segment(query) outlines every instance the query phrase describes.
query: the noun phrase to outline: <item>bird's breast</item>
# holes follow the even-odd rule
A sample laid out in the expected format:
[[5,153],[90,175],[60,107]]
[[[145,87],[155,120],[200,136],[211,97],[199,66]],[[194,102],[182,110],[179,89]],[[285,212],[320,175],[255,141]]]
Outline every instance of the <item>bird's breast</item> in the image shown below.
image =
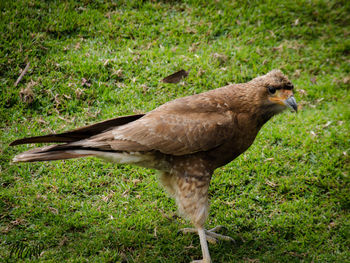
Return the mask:
[[208,157],[212,159],[215,164],[215,168],[222,166],[230,162],[236,158],[250,147],[254,141],[258,132],[260,129],[259,127],[253,119],[246,115],[238,115],[235,121],[235,128],[231,138],[229,138],[222,144],[218,147],[212,150],[207,153]]

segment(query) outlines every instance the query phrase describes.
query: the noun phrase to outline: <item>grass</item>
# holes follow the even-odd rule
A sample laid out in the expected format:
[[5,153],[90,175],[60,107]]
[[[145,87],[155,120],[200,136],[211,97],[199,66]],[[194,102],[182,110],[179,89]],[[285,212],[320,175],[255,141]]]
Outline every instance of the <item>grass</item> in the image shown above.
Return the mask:
[[[65,130],[117,116],[148,111],[172,99],[205,91],[231,83],[244,82],[278,67],[288,75],[296,87],[296,98],[302,108],[297,115],[287,112],[276,117],[264,126],[252,147],[233,162],[215,172],[210,189],[211,211],[207,223],[208,228],[221,223],[227,227],[226,233],[235,238],[236,244],[221,243],[209,246],[214,262],[350,262],[349,178],[350,155],[350,78],[350,44],[349,37],[350,5],[348,1],[209,1],[117,1],[1,1],[0,44],[0,139],[1,143],[0,170],[0,258],[8,262],[186,262],[202,257],[198,237],[194,235],[178,235],[177,230],[190,224],[177,216],[175,203],[161,189],[154,171],[125,165],[121,166],[90,158],[86,159],[12,165],[9,160],[29,146],[7,147],[16,138]],[[182,68],[191,71],[187,79],[179,84],[163,84],[160,79]],[[16,88],[13,84],[29,61],[30,69]]]

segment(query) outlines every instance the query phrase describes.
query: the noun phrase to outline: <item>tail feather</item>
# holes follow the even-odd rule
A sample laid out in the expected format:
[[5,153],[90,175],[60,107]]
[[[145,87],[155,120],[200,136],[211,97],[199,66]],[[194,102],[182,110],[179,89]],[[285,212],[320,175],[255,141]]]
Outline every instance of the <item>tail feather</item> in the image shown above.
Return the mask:
[[132,115],[120,117],[108,120],[90,125],[70,131],[58,134],[53,134],[41,136],[19,139],[14,141],[9,144],[9,146],[13,146],[22,144],[41,143],[66,143],[73,142],[81,140],[86,139],[93,136],[108,130],[114,127],[123,125],[141,118],[145,114],[138,114],[136,115]]
[[67,144],[67,149],[64,149],[63,145],[56,145],[52,146],[49,146],[40,148],[36,148],[22,153],[15,156],[12,161],[15,163],[16,162],[26,162],[47,161],[67,159],[77,158],[90,156],[94,155],[90,152],[91,153],[83,153],[81,152],[77,153],[74,149],[70,149],[70,148]]
[[112,150],[110,144],[95,145],[91,143],[87,145],[83,143],[89,138],[99,134],[104,133],[115,127],[123,125],[141,118],[145,114],[140,114],[136,115],[132,115],[115,118],[80,128],[59,134],[54,134],[20,139],[12,142],[9,146],[13,146],[21,144],[40,143],[49,143],[53,142],[58,143],[64,143],[40,148],[36,148],[19,154],[13,158],[13,162],[27,162],[46,161],[66,159],[77,158],[98,155],[99,152],[104,151]]

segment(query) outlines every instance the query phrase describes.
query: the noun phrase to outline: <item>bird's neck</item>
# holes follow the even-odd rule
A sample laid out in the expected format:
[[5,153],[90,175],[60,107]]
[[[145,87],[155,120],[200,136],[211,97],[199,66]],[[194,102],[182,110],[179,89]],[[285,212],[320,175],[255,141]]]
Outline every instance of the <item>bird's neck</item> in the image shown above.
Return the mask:
[[268,121],[275,115],[277,114],[276,110],[269,105],[262,105],[260,95],[249,87],[246,87],[246,82],[245,84],[241,84],[229,86],[228,85],[226,90],[227,94],[226,99],[228,102],[232,111],[241,114],[249,116],[251,120],[250,124],[256,127],[257,131]]
[[259,129],[275,115],[275,112],[274,112],[270,110],[263,109],[259,109],[257,113],[256,114],[256,124],[258,129]]

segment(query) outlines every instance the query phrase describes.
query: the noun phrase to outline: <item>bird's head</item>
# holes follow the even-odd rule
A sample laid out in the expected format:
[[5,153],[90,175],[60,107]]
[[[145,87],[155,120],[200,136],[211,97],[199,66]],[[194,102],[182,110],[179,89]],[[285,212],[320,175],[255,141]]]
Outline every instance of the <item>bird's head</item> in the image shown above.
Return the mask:
[[294,87],[287,77],[279,70],[273,70],[263,76],[257,77],[251,81],[259,87],[259,93],[260,101],[265,109],[276,114],[282,111],[287,108],[289,108],[296,112],[297,112],[297,104],[295,99],[293,95],[293,91]]

